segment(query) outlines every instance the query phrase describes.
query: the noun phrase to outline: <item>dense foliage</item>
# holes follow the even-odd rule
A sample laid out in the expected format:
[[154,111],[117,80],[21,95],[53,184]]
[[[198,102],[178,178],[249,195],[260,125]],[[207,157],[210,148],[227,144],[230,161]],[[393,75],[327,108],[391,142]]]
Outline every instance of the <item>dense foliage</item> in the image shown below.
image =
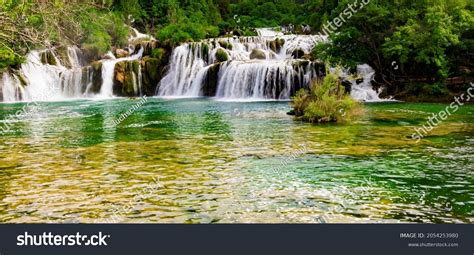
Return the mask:
[[[442,88],[449,77],[460,77],[462,82],[473,79],[474,15],[472,14],[474,2],[467,0],[425,0],[417,1],[401,0],[397,1],[379,0],[372,0],[367,6],[353,14],[338,30],[329,36],[333,43],[319,46],[314,50],[315,57],[332,62],[350,66],[354,66],[359,63],[369,63],[377,72],[377,81],[384,84],[394,84],[391,89],[396,91],[395,85],[417,83],[431,84],[434,93]],[[352,1],[344,0],[329,14],[328,21],[339,16]],[[422,84],[413,84],[410,86],[427,87]]]
[[310,90],[302,89],[293,97],[292,106],[297,119],[313,123],[318,123],[337,122],[348,121],[361,114],[363,110],[361,104],[350,97],[345,91],[336,73],[328,73],[323,80],[315,80],[311,86]]
[[102,1],[30,1],[6,0],[0,7],[0,53],[0,69],[10,66],[18,65],[22,60],[23,56],[32,48],[41,48],[65,45],[80,45],[94,55],[103,54],[113,46],[125,46],[130,29],[125,25],[122,13],[109,11],[112,2]]

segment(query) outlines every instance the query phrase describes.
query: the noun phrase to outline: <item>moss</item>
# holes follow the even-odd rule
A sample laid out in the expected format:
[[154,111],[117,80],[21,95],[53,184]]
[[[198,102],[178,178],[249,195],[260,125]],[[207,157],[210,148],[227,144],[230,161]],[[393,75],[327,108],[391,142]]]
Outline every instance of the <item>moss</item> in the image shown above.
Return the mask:
[[202,49],[201,47],[202,52],[202,55],[204,59],[207,59],[209,55],[209,45],[206,43],[202,43]]
[[162,48],[156,48],[152,50],[151,55],[150,53],[151,58],[161,59],[166,53],[166,50]]
[[218,82],[218,75],[220,68],[220,64],[213,64],[208,70],[208,72],[205,80],[203,86],[202,90],[203,96],[210,97],[212,97],[216,95]]
[[17,76],[19,81],[20,81],[21,85],[21,86],[26,87],[28,84],[28,82],[26,78],[22,73],[18,72],[16,76]]
[[226,41],[222,40],[220,42],[219,40],[219,45],[223,48],[225,49],[232,50],[233,48],[232,44]]
[[40,59],[43,64],[56,65],[57,65],[57,62],[55,56],[53,54],[50,50],[47,50],[40,53]]
[[226,51],[220,48],[220,49],[217,50],[215,56],[217,62],[224,62],[229,60],[229,59],[228,55]]
[[[103,82],[102,75],[102,62],[96,61],[97,62],[93,62],[90,67],[87,67],[87,69],[82,69],[85,71],[92,72],[92,84],[91,88],[89,92],[92,93],[96,94],[99,93]],[[85,78],[88,79],[90,79],[86,76]],[[84,78],[84,74],[83,72],[83,76]]]
[[138,86],[139,84],[137,80],[138,78],[138,74],[139,62],[136,60],[132,61],[123,61],[116,63],[114,71],[114,85],[113,90],[115,95],[128,97],[139,96],[135,90],[135,85]]
[[285,43],[285,40],[281,38],[278,38],[273,41],[271,41],[268,43],[270,48],[271,49],[275,52],[277,53],[281,50]]
[[59,59],[62,65],[68,68],[71,68],[72,66],[72,65],[69,58],[68,54],[67,50],[68,51],[67,47],[63,46],[55,48],[55,52],[56,52]]

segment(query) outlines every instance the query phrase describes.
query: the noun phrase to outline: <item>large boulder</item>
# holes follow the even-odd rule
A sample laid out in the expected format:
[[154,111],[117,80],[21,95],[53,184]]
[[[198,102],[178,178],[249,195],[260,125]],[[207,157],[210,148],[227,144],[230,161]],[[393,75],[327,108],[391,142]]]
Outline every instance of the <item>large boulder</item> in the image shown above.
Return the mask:
[[253,49],[250,55],[250,59],[264,59],[262,60],[266,59],[266,55],[265,52],[259,49]]

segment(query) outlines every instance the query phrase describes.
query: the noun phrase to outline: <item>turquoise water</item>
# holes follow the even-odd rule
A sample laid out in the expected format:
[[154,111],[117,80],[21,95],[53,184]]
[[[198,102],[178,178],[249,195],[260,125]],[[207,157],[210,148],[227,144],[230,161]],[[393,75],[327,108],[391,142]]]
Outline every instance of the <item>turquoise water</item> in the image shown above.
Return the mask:
[[[350,124],[313,125],[296,121],[286,114],[290,109],[288,102],[222,102],[209,99],[186,99],[168,100],[151,98],[116,127],[114,122],[140,100],[122,99],[99,101],[76,101],[43,103],[8,122],[12,127],[0,137],[0,222],[128,222],[229,223],[242,222],[299,223],[339,222],[348,223],[371,222],[410,222],[465,223],[474,222],[474,105],[464,105],[418,143],[410,138],[414,129],[426,124],[427,117],[446,108],[443,104],[381,103],[367,105],[364,117]],[[0,104],[0,119],[4,120],[26,105],[19,104]]]

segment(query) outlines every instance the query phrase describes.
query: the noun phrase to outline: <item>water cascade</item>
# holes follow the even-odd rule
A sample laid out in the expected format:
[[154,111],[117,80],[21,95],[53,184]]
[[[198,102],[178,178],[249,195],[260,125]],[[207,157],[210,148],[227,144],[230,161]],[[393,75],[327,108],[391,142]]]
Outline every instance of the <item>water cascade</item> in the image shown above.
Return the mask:
[[316,44],[327,41],[327,38],[315,35],[284,35],[269,29],[262,29],[257,31],[260,36],[252,37],[242,37],[210,39],[194,43],[186,43],[176,48],[172,53],[169,71],[159,84],[157,94],[166,97],[187,97],[210,96],[227,99],[288,99],[299,88],[308,87],[310,81],[316,77],[324,75],[324,64],[310,61],[307,56]]
[[[393,99],[381,99],[379,96],[380,92],[375,91],[372,86],[372,82],[375,74],[375,71],[367,64],[357,65],[357,76],[361,78],[357,79],[348,79],[351,84],[351,96],[355,99],[360,101],[371,102],[388,101]],[[343,75],[343,77],[349,76],[346,70]]]
[[[84,54],[77,46],[62,47],[58,47],[42,50],[34,50],[28,53],[25,61],[18,70],[12,70],[1,74],[0,81],[0,101],[6,102],[27,101],[44,101],[63,100],[69,98],[90,98],[94,97],[107,98],[114,96],[114,91],[115,65],[120,62],[125,61],[135,61],[141,58],[144,50],[140,45],[140,41],[154,39],[138,32],[136,29],[132,29],[134,35],[129,38],[130,46],[129,44],[127,56],[116,58],[112,52],[107,53],[105,58],[90,65],[86,63]],[[135,95],[141,95],[142,91],[142,81],[141,66],[139,65],[138,74],[132,73]]]
[[[307,88],[313,78],[325,76],[325,65],[312,59],[310,54],[315,45],[328,42],[327,37],[316,35],[287,35],[269,28],[257,30],[259,36],[245,37],[216,38],[183,44],[175,48],[164,60],[153,57],[152,51],[160,46],[154,38],[132,29],[128,47],[107,53],[98,61],[87,60],[86,54],[75,46],[30,51],[25,61],[18,70],[12,70],[2,73],[0,79],[0,102],[63,100],[69,98],[110,98],[116,96],[138,96],[154,94],[164,97],[197,97],[202,96],[233,100],[252,99],[289,99],[299,88]],[[363,77],[362,82],[353,80],[351,94],[354,98],[365,101],[380,101],[379,94],[372,89],[371,83],[374,72],[368,65],[361,65],[358,69],[359,76]],[[164,68],[169,58],[168,69]],[[160,70],[167,70],[166,74]]]

